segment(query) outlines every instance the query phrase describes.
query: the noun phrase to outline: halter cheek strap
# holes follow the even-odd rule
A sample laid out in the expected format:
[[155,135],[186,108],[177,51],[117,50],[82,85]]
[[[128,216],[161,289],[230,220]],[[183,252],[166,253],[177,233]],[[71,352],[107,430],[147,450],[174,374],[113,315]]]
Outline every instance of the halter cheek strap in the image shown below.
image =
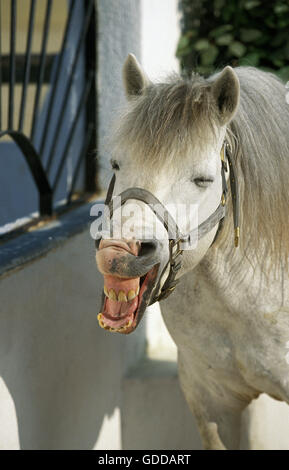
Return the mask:
[[[146,203],[162,223],[167,231],[169,239],[169,260],[161,275],[157,286],[153,292],[156,292],[150,304],[167,297],[175,288],[178,282],[176,276],[182,265],[182,253],[198,240],[202,238],[214,228],[219,223],[219,227],[212,244],[214,243],[219,233],[224,218],[226,214],[226,206],[228,189],[225,174],[228,170],[227,162],[228,160],[230,171],[230,185],[233,205],[234,237],[235,247],[239,245],[240,230],[239,225],[239,194],[235,167],[230,150],[229,144],[225,141],[221,150],[221,158],[222,194],[220,203],[216,210],[203,222],[196,228],[187,234],[182,234],[175,221],[162,203],[150,192],[142,188],[129,188],[118,195],[117,204],[113,204],[116,200],[112,199],[116,176],[114,174],[110,182],[105,201],[105,203],[109,208],[111,218],[113,215],[113,211],[120,207],[130,199],[135,199]],[[161,289],[160,288],[161,279],[169,266],[169,273]]]
[[232,199],[233,211],[234,237],[235,247],[239,247],[240,231],[240,208],[239,189],[238,185],[236,169],[234,161],[232,158],[232,156],[229,144],[226,141],[223,148],[226,156],[228,160],[229,164],[229,173],[231,193]]

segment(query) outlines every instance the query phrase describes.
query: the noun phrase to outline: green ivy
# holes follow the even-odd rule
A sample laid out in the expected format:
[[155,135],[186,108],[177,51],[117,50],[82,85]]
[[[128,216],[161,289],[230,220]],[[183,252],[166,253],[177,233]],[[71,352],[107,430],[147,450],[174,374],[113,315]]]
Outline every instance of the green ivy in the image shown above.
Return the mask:
[[178,43],[177,56],[181,62],[182,69],[189,74],[194,70],[204,75],[208,75],[228,64],[235,66],[242,65],[255,66],[265,70],[273,71],[284,80],[289,80],[289,0],[180,0],[182,15],[182,34]]

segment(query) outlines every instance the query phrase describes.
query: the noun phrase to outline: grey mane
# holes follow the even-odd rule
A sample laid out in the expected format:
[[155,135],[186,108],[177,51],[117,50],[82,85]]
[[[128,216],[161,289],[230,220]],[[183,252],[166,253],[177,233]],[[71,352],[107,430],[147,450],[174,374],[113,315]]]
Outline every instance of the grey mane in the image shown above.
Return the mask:
[[240,67],[234,69],[238,76],[240,83],[240,103],[238,111],[228,129],[228,137],[233,148],[233,153],[239,174],[242,180],[241,194],[242,206],[242,218],[243,246],[253,248],[257,259],[260,263],[264,255],[270,259],[277,268],[280,264],[288,268],[289,243],[289,107],[285,98],[286,90],[284,84],[271,73],[261,71],[252,67]]

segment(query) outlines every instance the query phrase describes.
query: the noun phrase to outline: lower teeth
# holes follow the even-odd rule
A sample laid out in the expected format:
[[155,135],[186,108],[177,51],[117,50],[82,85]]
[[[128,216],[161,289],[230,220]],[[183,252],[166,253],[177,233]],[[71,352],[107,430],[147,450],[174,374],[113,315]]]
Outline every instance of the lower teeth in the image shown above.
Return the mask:
[[128,322],[125,326],[118,328],[109,327],[107,324],[106,326],[102,319],[103,317],[102,313],[99,313],[97,317],[98,319],[99,324],[101,328],[106,329],[112,332],[122,332],[124,331],[131,326],[133,321],[132,319],[128,321]]

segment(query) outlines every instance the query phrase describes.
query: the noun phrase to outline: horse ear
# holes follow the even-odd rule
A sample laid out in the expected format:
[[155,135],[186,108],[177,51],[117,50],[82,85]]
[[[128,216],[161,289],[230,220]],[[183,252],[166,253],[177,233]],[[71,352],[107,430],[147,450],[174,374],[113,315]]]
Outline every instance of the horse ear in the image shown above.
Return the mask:
[[240,87],[239,80],[235,72],[230,66],[226,66],[223,70],[218,76],[213,83],[211,90],[214,97],[216,101],[219,112],[220,120],[222,125],[227,124],[233,117],[238,107],[240,94]]
[[129,54],[124,64],[123,69],[123,78],[124,86],[127,98],[130,98],[141,94],[146,85],[148,85],[149,81],[146,76],[136,58],[133,54]]

